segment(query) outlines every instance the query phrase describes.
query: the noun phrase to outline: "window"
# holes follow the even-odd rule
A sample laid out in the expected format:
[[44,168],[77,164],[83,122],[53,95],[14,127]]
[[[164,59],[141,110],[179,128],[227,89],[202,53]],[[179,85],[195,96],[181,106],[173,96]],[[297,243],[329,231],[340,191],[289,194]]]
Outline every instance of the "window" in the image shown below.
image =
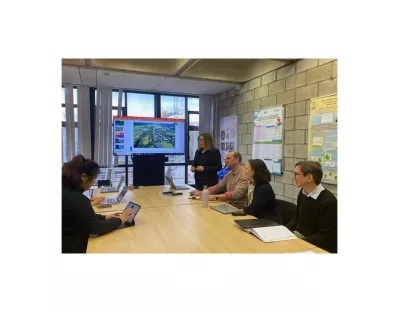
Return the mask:
[[[113,91],[112,94],[112,105],[113,107],[117,107],[118,109],[118,101],[119,91]],[[125,107],[126,106],[125,99],[125,92],[122,92],[122,107]],[[96,91],[97,93],[97,90]]]
[[194,113],[190,113],[189,116],[189,126],[198,127],[199,127],[199,114]]
[[[67,160],[66,127],[66,118],[65,97],[65,89],[66,88],[62,87],[61,94],[61,111],[62,133],[62,158],[64,164]],[[75,86],[73,89],[74,118],[75,126],[75,156],[78,152],[78,115],[77,94],[77,89]]]
[[188,165],[187,170],[188,173],[187,176],[188,181],[187,184],[192,185],[196,184],[195,183],[194,174],[194,172],[191,172],[191,165]]
[[[67,162],[67,146],[66,141],[67,143],[66,134],[66,129],[65,125],[63,126],[62,127],[62,144],[63,158],[63,163]],[[78,129],[79,128],[75,127],[75,155],[78,154],[78,139],[77,141],[78,135]]]
[[[120,180],[121,175],[125,175],[125,167],[113,167],[112,170],[111,179],[113,187],[114,186],[118,186],[118,184]],[[105,168],[100,168],[100,170],[97,178],[93,186],[97,186],[97,181],[100,180],[106,179],[107,173],[108,168],[103,167]],[[128,169],[128,185],[132,185],[133,177],[133,168],[131,167],[129,168]],[[125,186],[126,184],[126,179],[124,179],[121,188]]]
[[194,111],[198,112],[199,110],[199,98],[194,98],[188,97],[188,111]]
[[[77,105],[77,89],[78,88],[74,87],[73,92],[73,104],[76,105]],[[65,104],[65,91],[64,87],[62,87],[61,96],[61,104]]]
[[[118,108],[118,101],[119,91],[112,91],[112,107],[116,109]],[[123,90],[122,95],[122,107],[125,107],[126,105],[125,93]],[[97,105],[97,88],[95,91],[95,105]]]
[[185,97],[167,96],[162,95],[161,98],[161,118],[176,118],[185,119]]
[[145,94],[128,92],[127,95],[127,116],[148,117],[155,117],[155,113],[154,96],[153,94]]
[[188,150],[189,162],[190,164],[193,160],[198,146],[197,138],[198,140],[199,132],[199,98],[188,98],[188,107],[189,125],[188,130],[189,128],[189,139]]
[[[64,123],[66,120],[66,110],[65,105],[61,107],[61,118]],[[78,122],[78,108],[76,107],[74,107],[74,122]]]
[[198,142],[197,140],[199,135],[199,131],[197,130],[195,131],[189,131],[189,160],[193,162],[196,151],[198,147]]

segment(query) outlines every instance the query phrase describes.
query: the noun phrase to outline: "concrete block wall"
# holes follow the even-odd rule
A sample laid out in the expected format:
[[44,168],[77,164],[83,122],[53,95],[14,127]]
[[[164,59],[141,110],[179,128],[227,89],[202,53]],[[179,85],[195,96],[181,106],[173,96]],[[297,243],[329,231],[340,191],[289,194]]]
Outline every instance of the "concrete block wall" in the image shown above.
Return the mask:
[[[253,111],[279,105],[283,105],[285,109],[284,125],[283,176],[273,176],[271,183],[277,198],[291,202],[297,203],[297,197],[299,189],[294,186],[292,179],[293,168],[296,162],[307,159],[308,141],[308,129],[310,98],[337,93],[337,59],[301,59],[289,65],[267,73],[243,84],[240,90],[234,88],[218,95],[215,119],[214,136],[216,143],[220,142],[218,136],[221,117],[237,114],[239,122],[238,137],[238,150],[243,156],[243,164],[251,158],[253,134]],[[337,196],[337,186],[322,184],[336,196]]]

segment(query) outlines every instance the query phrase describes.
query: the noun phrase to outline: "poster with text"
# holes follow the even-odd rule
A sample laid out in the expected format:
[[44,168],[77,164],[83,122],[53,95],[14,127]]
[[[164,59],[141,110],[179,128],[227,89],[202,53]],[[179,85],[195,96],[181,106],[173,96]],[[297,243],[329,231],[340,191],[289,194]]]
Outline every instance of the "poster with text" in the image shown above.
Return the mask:
[[330,184],[337,184],[338,153],[337,134],[337,95],[328,96],[311,99],[310,104],[310,120],[309,127],[308,150],[308,159],[311,160],[318,161],[321,165],[323,172],[322,182]]
[[230,150],[238,151],[237,139],[238,135],[238,117],[236,114],[231,116],[221,118],[220,122],[219,145],[217,148],[220,150],[221,156],[222,165],[224,166],[224,158],[226,153]]
[[253,112],[254,129],[253,130],[253,142],[252,159],[263,159],[272,175],[282,175],[283,143],[283,106],[277,106],[262,110]]

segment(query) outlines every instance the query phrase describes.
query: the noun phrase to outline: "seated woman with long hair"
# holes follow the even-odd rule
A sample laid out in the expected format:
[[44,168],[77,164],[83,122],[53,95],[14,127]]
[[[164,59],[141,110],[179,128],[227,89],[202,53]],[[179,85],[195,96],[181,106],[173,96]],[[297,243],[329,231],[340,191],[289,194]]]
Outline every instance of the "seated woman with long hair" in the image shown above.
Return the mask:
[[263,160],[257,159],[250,159],[245,166],[245,172],[249,182],[248,200],[249,206],[243,209],[247,214],[255,216],[257,218],[266,218],[274,221],[280,224],[280,218],[277,212],[274,192],[269,182],[271,181],[271,174]]
[[88,239],[90,234],[104,234],[112,231],[116,229],[127,220],[134,209],[128,209],[123,212],[115,212],[106,216],[95,214],[90,201],[83,193],[93,185],[96,179],[100,169],[98,164],[91,160],[85,159],[81,154],[74,157],[71,161],[64,164],[62,168],[62,253],[86,253]]

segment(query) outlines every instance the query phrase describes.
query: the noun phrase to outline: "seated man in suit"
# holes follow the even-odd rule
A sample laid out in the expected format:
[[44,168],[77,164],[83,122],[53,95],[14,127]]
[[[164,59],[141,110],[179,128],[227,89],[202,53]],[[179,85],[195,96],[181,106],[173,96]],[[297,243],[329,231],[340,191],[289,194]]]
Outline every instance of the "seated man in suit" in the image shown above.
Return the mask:
[[316,246],[332,253],[337,253],[337,199],[331,192],[327,190],[320,184],[322,179],[323,174],[322,169],[319,163],[315,161],[300,161],[295,166],[293,178],[297,187],[301,188],[297,200],[297,209],[296,214],[286,227],[290,230],[293,231],[295,235]]
[[[247,203],[248,181],[247,177],[245,173],[245,169],[241,162],[242,158],[240,152],[230,151],[225,155],[225,160],[226,166],[231,169],[223,178],[219,183],[214,186],[208,187],[210,194],[209,200],[226,201],[230,204],[240,209],[247,207]],[[201,196],[202,191],[192,191],[191,195]]]

